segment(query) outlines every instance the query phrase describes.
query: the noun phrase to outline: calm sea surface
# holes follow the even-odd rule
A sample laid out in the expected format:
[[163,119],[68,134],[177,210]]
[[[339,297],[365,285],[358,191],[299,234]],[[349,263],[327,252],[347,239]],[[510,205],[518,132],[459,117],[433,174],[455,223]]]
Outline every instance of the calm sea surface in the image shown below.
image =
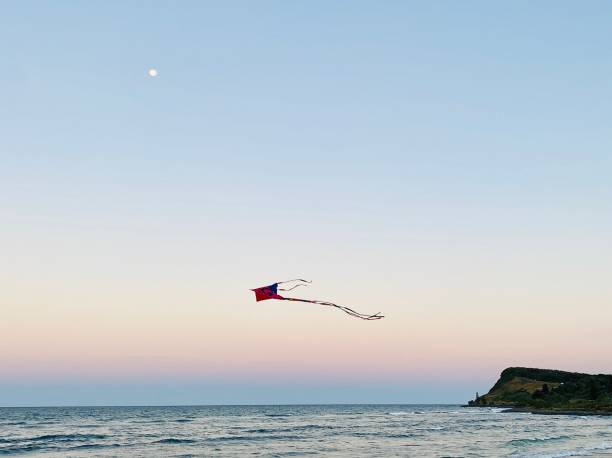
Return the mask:
[[70,408],[0,408],[0,455],[59,457],[129,457],[160,456],[164,457],[227,456],[300,456],[305,455],[367,457],[413,456],[418,457],[541,457],[602,456],[612,452],[612,417],[544,416],[525,414],[503,413],[495,409],[472,409],[455,406],[373,405],[355,405],[309,406],[214,406],[192,407],[92,407]]

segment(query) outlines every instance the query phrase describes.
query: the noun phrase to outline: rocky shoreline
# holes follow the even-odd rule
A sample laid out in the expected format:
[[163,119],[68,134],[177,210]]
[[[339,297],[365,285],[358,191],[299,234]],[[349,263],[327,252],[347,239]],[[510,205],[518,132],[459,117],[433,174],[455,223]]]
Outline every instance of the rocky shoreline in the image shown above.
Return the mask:
[[612,412],[607,411],[587,410],[566,410],[562,409],[558,410],[552,409],[538,409],[518,407],[511,407],[504,411],[504,413],[528,413],[540,415],[562,415],[585,416],[612,416]]
[[573,409],[542,409],[503,405],[478,405],[476,406],[467,404],[460,407],[490,408],[503,409],[503,413],[528,413],[540,415],[562,415],[585,416],[612,416],[612,412],[608,411],[587,410]]

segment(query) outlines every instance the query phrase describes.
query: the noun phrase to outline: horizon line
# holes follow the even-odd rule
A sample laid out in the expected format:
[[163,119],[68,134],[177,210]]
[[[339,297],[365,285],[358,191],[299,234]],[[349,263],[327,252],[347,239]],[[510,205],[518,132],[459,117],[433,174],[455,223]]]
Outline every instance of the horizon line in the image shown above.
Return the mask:
[[302,406],[391,406],[464,406],[460,403],[362,403],[345,403],[339,402],[337,403],[286,403],[270,404],[266,403],[260,404],[175,404],[125,405],[102,404],[80,405],[38,405],[0,406],[0,409],[21,408],[92,408],[96,407],[101,408],[115,408],[119,407],[132,408],[161,407],[288,407],[293,406],[297,407]]

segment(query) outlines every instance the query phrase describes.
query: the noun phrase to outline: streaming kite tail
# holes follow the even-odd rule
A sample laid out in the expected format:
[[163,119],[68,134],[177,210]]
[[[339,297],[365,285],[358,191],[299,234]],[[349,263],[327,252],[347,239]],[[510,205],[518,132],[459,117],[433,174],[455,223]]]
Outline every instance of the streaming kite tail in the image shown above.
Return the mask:
[[338,305],[330,302],[323,301],[311,300],[292,298],[283,298],[286,300],[303,302],[316,304],[338,308],[349,315],[363,320],[376,320],[384,318],[384,316],[380,315],[380,312],[372,315],[370,314],[364,314],[356,311],[347,307]]
[[303,282],[298,284],[297,284],[289,288],[278,288],[278,290],[283,291],[290,291],[298,287],[303,286],[309,286],[308,284],[312,283],[313,282],[307,280],[301,279],[292,279],[294,280],[290,280],[276,283],[279,284],[277,285],[288,283],[299,282]]
[[290,291],[297,288],[301,286],[305,286],[303,287],[310,286],[306,284],[298,284],[288,288],[278,288],[279,291]]
[[384,316],[380,315],[380,311],[372,315],[368,314],[364,314],[344,306],[340,306],[336,304],[329,303],[328,303],[322,305],[326,305],[331,306],[338,308],[348,314],[357,318],[368,320],[376,320],[384,318]]
[[299,279],[295,279],[279,282],[277,282],[277,284],[281,284],[295,282],[312,283],[312,281],[301,279],[297,278]]

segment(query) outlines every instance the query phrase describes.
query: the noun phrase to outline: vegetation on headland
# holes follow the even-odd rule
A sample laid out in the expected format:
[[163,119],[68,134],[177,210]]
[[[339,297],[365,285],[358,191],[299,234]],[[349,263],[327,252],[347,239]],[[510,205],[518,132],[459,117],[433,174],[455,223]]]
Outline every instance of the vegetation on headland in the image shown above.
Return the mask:
[[575,413],[612,414],[612,375],[600,374],[594,375],[545,369],[517,367],[511,367],[502,371],[499,379],[487,394],[482,395],[476,394],[476,398],[468,403],[469,406],[480,407],[486,406],[493,407],[509,407],[521,411],[529,411],[539,413]]

